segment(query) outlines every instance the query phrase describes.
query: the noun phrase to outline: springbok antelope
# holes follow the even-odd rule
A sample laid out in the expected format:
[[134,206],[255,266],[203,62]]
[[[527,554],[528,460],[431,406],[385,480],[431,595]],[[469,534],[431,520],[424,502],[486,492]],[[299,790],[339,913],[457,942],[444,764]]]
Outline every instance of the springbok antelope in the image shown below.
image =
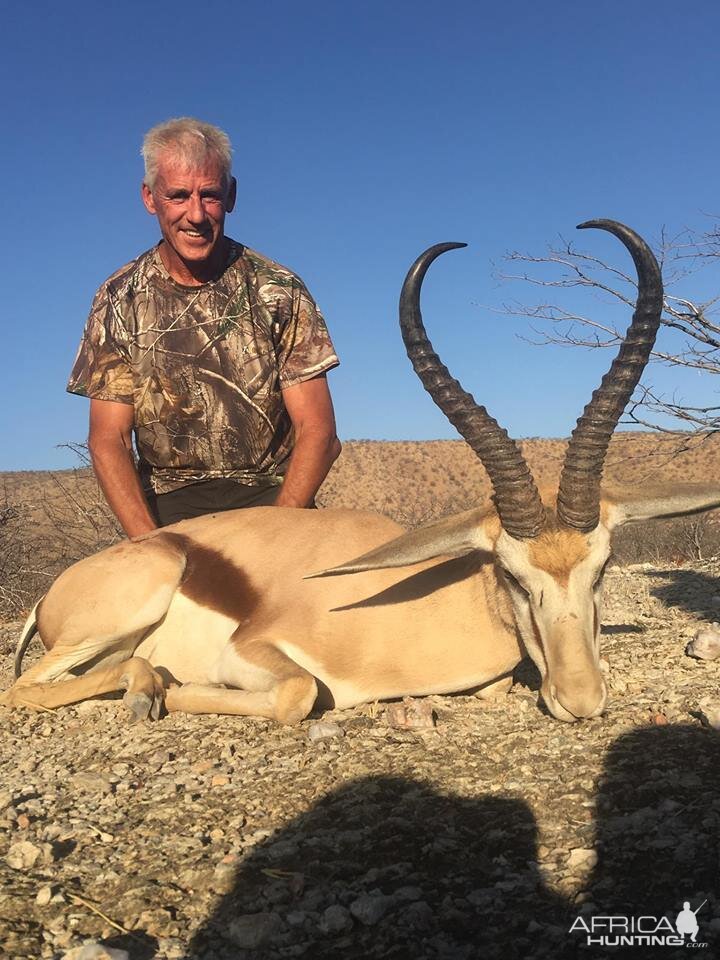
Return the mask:
[[[437,244],[419,257],[406,278],[400,301],[400,322],[409,357],[424,386],[483,463],[494,487],[493,502],[406,533],[384,516],[349,510],[244,509],[181,522],[131,542],[123,542],[73,565],[60,576],[29,617],[18,644],[15,684],[1,697],[4,704],[52,708],[123,688],[125,703],[136,718],[158,717],[163,703],[168,711],[264,716],[285,723],[299,722],[316,705],[343,708],[373,700],[474,689],[490,695],[509,689],[513,668],[528,653],[542,674],[541,696],[554,717],[568,722],[601,714],[608,694],[599,663],[601,587],[613,528],[628,521],[693,513],[720,506],[720,485],[635,490],[628,496],[600,495],[601,474],[610,438],[648,360],[660,320],[663,293],[659,266],[643,239],[620,223],[601,219],[580,225],[608,230],[626,244],[639,274],[635,313],[617,357],[578,422],[569,443],[558,488],[541,496],[516,444],[452,377],[434,352],[423,327],[419,303],[422,280],[433,259],[460,243]],[[48,653],[22,676],[22,654],[37,629]]]

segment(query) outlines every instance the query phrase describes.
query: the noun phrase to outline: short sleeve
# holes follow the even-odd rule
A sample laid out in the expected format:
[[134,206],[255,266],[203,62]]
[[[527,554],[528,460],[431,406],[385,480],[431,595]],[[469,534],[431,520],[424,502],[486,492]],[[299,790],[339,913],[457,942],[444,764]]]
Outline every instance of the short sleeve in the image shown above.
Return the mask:
[[279,313],[280,326],[277,350],[280,384],[284,387],[310,379],[340,364],[323,316],[302,281],[294,276],[288,297]]
[[119,326],[111,294],[106,283],[97,293],[89,315],[67,387],[68,392],[91,398],[132,404],[134,400],[133,381],[127,350],[123,348],[118,332]]

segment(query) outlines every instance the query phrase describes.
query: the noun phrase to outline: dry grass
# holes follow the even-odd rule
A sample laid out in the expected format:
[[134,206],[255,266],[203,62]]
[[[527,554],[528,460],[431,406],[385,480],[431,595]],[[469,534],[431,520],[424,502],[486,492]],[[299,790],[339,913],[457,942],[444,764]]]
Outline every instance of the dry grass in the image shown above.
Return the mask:
[[[16,617],[24,613],[60,571],[74,561],[118,540],[119,532],[87,467],[69,471],[0,473],[0,617]],[[465,442],[459,441],[349,441],[344,444],[343,452],[317,498],[324,507],[343,506],[380,511],[409,528],[469,507],[487,498],[491,487],[484,469]],[[684,440],[666,435],[625,433],[614,436],[606,464],[606,479],[632,485],[678,480],[705,482],[720,477],[720,436]],[[720,553],[720,521],[715,513],[706,516],[638,525],[621,530],[616,537],[615,553],[620,562],[663,561],[682,563]],[[562,440],[532,439],[520,443],[539,485],[557,481],[566,445]]]
[[25,613],[61,571],[74,562],[120,539],[121,533],[100,492],[91,470],[83,469],[56,472],[41,471],[0,473],[0,619],[16,617]]

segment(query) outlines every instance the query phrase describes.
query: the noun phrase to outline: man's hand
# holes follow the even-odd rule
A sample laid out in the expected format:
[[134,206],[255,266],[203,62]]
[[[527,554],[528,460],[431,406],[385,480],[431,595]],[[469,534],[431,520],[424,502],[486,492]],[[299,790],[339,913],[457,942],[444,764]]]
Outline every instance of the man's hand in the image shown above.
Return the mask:
[[315,495],[341,450],[341,444],[337,437],[334,412],[325,374],[285,388],[282,392],[284,402],[294,428],[295,440],[293,451],[281,490],[275,503],[276,506],[307,507],[311,505]]
[[132,450],[132,432],[134,421],[134,409],[132,405],[118,402],[92,399],[90,409],[89,448],[95,473],[106,500],[128,537],[132,538],[156,529],[157,524],[150,511],[134,461]]

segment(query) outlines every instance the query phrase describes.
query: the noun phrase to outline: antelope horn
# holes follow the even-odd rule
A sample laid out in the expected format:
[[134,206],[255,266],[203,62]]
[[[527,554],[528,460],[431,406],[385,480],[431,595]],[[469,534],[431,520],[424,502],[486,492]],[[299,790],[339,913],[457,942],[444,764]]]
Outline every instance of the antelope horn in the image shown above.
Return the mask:
[[516,539],[529,539],[539,535],[545,520],[544,509],[532,476],[518,447],[481,405],[454,380],[433,349],[423,325],[419,302],[422,282],[428,267],[439,255],[451,249],[466,247],[465,243],[443,243],[432,246],[417,259],[407,274],[400,297],[400,325],[407,352],[416,373],[434,401],[483,463],[493,486],[496,505],[503,528]]
[[660,268],[651,250],[640,236],[626,226],[613,220],[602,219],[583,222],[577,229],[598,228],[608,231],[618,237],[632,255],[638,275],[638,293],[635,312],[617,356],[579,419],[570,439],[560,480],[557,504],[557,516],[564,525],[586,532],[593,530],[599,524],[600,486],[605,458],[611,437],[647,363],[654,344],[660,321],[663,303],[663,288]]

